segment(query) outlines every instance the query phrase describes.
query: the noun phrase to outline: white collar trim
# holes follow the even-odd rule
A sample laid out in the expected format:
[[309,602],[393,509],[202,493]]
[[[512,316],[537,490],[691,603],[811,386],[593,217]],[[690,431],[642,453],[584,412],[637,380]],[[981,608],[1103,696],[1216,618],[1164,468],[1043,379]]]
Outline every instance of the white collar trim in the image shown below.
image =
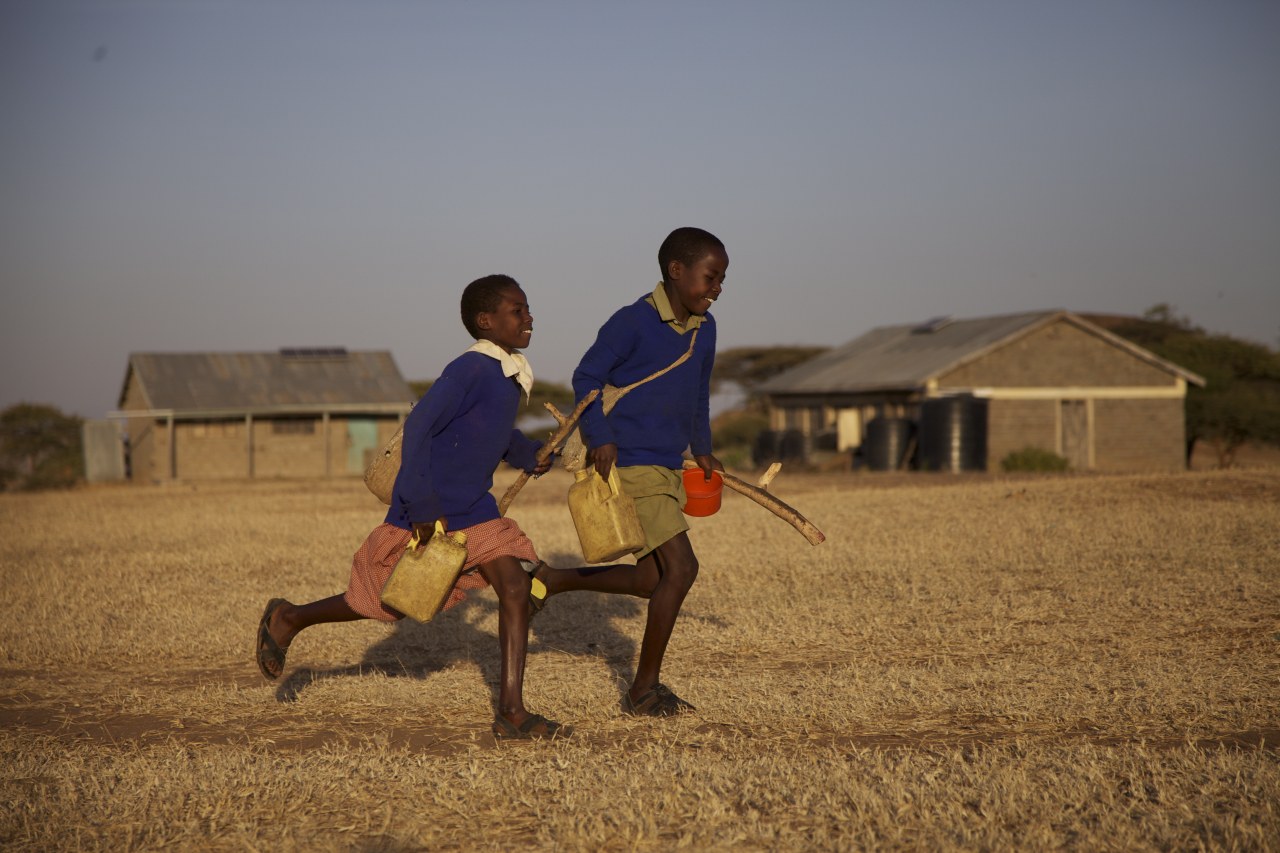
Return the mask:
[[495,359],[501,364],[505,377],[514,377],[526,395],[526,402],[529,401],[533,384],[533,373],[528,359],[521,353],[508,353],[496,344],[487,340],[479,340],[467,350],[480,353]]

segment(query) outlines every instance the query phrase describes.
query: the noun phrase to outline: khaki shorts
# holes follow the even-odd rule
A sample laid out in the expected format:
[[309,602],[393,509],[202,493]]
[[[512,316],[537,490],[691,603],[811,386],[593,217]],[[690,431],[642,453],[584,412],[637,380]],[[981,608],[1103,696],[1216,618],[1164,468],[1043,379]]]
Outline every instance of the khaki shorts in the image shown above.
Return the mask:
[[637,559],[642,558],[670,539],[689,529],[682,509],[687,499],[681,472],[661,466],[643,465],[617,468],[620,483],[623,491],[635,501],[637,511],[646,539],[644,548],[635,554]]

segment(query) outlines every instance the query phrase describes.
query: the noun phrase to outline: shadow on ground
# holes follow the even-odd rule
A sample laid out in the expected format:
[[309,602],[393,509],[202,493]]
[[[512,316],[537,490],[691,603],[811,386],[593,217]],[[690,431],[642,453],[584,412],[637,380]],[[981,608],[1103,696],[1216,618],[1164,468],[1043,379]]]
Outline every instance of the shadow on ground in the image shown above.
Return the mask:
[[[462,663],[478,665],[496,706],[501,660],[495,635],[476,626],[496,613],[498,603],[491,590],[470,591],[465,601],[424,624],[407,619],[397,622],[391,635],[369,647],[359,663],[344,667],[315,668],[303,666],[290,671],[277,687],[276,700],[284,703],[295,702],[311,685],[326,680],[378,673],[388,677],[424,678]],[[564,654],[602,659],[612,671],[619,685],[619,696],[632,679],[637,651],[635,642],[617,627],[620,622],[642,616],[648,603],[639,598],[584,592],[572,592],[553,597],[531,623],[529,653],[553,649]],[[580,558],[566,553],[553,553],[546,558],[552,565],[570,567],[580,563]]]

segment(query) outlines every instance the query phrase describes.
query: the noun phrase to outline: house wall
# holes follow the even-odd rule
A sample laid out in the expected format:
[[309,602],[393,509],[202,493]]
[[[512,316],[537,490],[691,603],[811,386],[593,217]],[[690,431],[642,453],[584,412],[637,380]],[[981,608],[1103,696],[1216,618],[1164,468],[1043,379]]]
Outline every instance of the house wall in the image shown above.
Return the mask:
[[1059,321],[986,354],[972,362],[938,377],[938,388],[1027,387],[1087,387],[1176,386],[1177,377],[1106,340],[1064,321]]
[[[150,419],[130,418],[125,422],[124,431],[128,443],[127,452],[127,466],[130,482],[151,482],[158,478],[154,471],[157,449],[155,437],[156,426]],[[130,370],[121,402],[121,410],[143,410],[149,408],[149,404],[134,374]],[[159,429],[163,430],[163,421]]]
[[1186,465],[1184,400],[1180,399],[1099,399],[1093,401],[1094,441],[1094,467],[1099,470],[1184,470]]
[[[251,461],[248,449],[248,427],[244,418],[211,420],[176,420],[173,426],[176,478],[183,480],[222,480],[362,476],[369,452],[350,454],[352,442],[346,417],[332,416],[328,423],[328,462],[327,466],[324,420],[319,417],[282,419],[291,426],[277,430],[271,418],[255,417],[252,424],[253,448]],[[170,480],[168,427],[166,420],[130,419],[129,434],[137,436],[131,449],[131,480],[142,484]],[[401,422],[396,416],[362,416],[363,421],[375,421],[379,449],[392,437]],[[303,421],[312,423],[310,433],[298,427]]]
[[[236,479],[249,476],[247,460],[245,424],[243,418],[205,421],[176,421],[174,429],[176,452],[176,473],[178,479],[193,480]],[[158,479],[168,479],[168,470],[159,473]]]
[[1001,461],[1009,454],[1029,446],[1059,452],[1058,423],[1059,401],[1054,399],[993,399],[988,401],[987,453],[986,470],[999,471]]

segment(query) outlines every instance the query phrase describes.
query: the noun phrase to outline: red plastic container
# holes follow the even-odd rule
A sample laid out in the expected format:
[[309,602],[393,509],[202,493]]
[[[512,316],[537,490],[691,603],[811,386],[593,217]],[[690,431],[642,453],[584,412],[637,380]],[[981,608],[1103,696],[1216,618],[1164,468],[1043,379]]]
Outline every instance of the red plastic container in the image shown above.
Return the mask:
[[704,472],[699,467],[683,470],[683,481],[687,495],[687,502],[682,509],[687,516],[702,517],[713,515],[720,508],[723,485],[723,479],[719,471],[713,471],[711,481],[706,481]]

